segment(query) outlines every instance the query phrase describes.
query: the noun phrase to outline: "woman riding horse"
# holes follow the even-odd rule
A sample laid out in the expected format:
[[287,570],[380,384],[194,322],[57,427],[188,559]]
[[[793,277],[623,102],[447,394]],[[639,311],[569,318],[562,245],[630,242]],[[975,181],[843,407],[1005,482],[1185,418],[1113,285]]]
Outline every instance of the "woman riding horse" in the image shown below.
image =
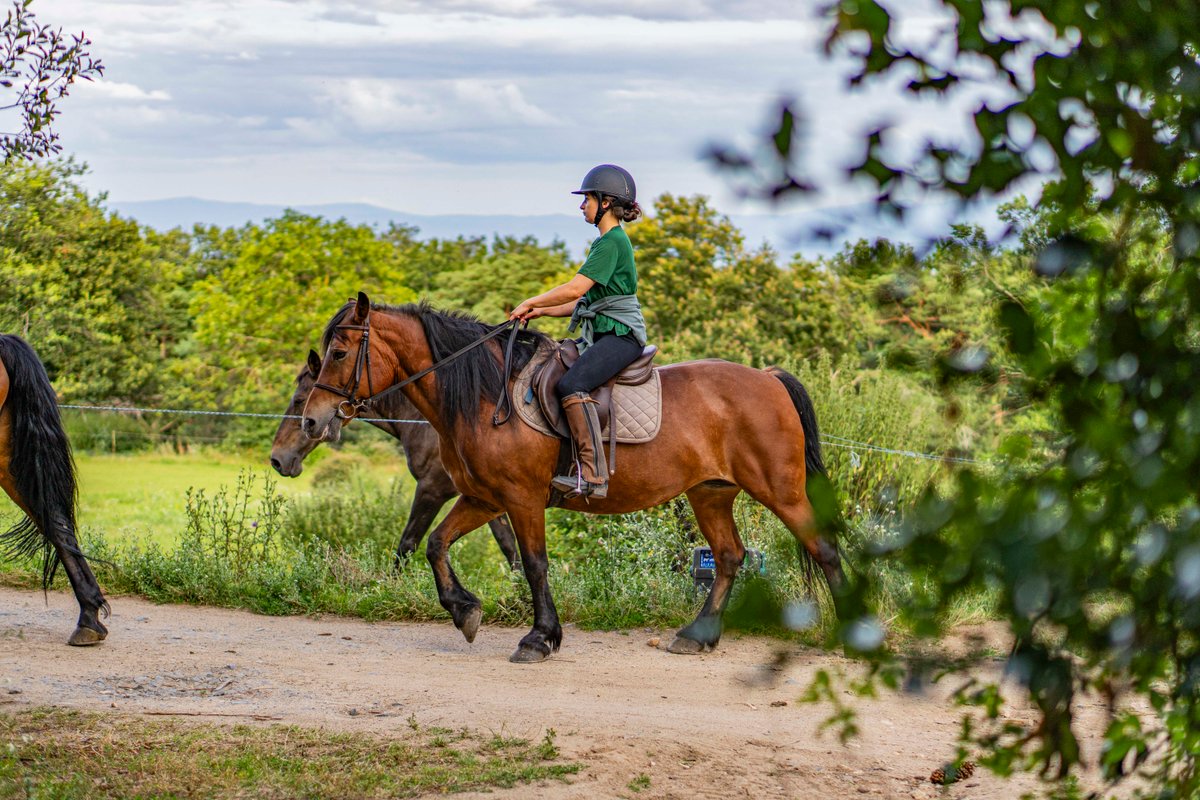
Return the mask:
[[591,393],[639,357],[647,341],[645,324],[637,297],[637,274],[632,245],[620,222],[634,222],[641,214],[632,175],[618,165],[602,164],[589,171],[574,194],[584,195],[580,207],[586,221],[596,226],[601,234],[593,243],[585,263],[570,281],[520,303],[509,316],[526,322],[543,316],[572,317],[571,331],[582,321],[582,338],[578,343],[580,355],[555,387],[575,443],[579,468],[578,476],[558,475],[550,483],[569,497],[579,496],[605,498],[608,490],[608,472],[602,445],[601,426]]
[[[545,517],[561,441],[525,424],[498,424],[497,410],[513,384],[503,368],[506,354],[494,339],[512,326],[490,326],[460,314],[439,312],[424,304],[396,307],[372,305],[367,294],[362,293],[336,313],[327,326],[328,348],[303,413],[302,428],[313,439],[336,440],[343,424],[388,391],[402,390],[439,435],[442,460],[462,496],[428,539],[427,551],[440,601],[466,639],[473,642],[482,618],[482,602],[459,581],[448,559],[454,541],[506,511],[516,534],[534,608],[533,627],[509,659],[520,664],[544,660],[561,645],[562,631],[549,583]],[[812,479],[824,477],[816,415],[806,390],[795,377],[777,368],[762,370],[713,359],[660,366],[661,422],[657,435],[648,442],[628,445],[631,456],[611,478],[606,497],[570,497],[561,503],[567,510],[616,515],[649,508],[685,493],[715,561],[714,583],[696,619],[680,631],[668,649],[676,653],[700,653],[717,645],[721,635],[721,617],[746,552],[732,509],[743,491],[777,515],[820,566],[836,599],[844,580],[834,526],[818,516],[808,495]],[[553,345],[544,334],[525,330],[513,341],[512,366],[518,372],[538,352]]]

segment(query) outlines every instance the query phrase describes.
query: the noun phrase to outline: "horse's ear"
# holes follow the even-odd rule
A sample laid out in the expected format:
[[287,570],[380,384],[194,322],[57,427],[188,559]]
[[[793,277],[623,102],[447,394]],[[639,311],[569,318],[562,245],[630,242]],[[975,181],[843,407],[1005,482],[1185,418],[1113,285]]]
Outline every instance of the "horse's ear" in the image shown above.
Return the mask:
[[320,373],[322,361],[316,350],[310,349],[307,360],[307,367],[312,377],[317,377]]
[[357,298],[355,310],[355,324],[362,324],[367,318],[371,307],[369,299],[365,292],[360,291]]

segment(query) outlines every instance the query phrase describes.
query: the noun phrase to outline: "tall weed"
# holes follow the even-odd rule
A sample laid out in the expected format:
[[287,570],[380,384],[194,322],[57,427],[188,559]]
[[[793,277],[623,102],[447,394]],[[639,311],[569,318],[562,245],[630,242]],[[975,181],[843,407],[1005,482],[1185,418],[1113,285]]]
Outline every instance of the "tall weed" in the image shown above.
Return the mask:
[[241,579],[256,567],[271,563],[277,554],[285,500],[277,492],[276,482],[269,476],[265,477],[261,497],[254,499],[255,472],[245,469],[239,471],[236,485],[231,494],[222,488],[209,497],[204,489],[187,489],[185,507],[187,522],[179,547],[190,554],[206,561],[228,565],[236,578]]
[[[802,381],[812,398],[822,436],[823,455],[832,482],[848,515],[870,514],[881,508],[904,507],[918,496],[922,490],[954,468],[946,462],[915,457],[909,453],[964,455],[963,446],[972,438],[967,432],[945,426],[942,413],[943,398],[898,372],[886,370],[865,371],[848,361],[835,363],[825,354],[810,362],[780,364]],[[906,451],[902,453],[885,453],[871,448]]]
[[323,542],[335,548],[351,548],[365,543],[382,553],[395,550],[408,517],[411,499],[403,481],[393,480],[384,489],[360,474],[347,473],[339,480],[322,480],[310,496],[293,498],[288,505],[283,523],[285,534],[289,540],[301,544],[311,541]]

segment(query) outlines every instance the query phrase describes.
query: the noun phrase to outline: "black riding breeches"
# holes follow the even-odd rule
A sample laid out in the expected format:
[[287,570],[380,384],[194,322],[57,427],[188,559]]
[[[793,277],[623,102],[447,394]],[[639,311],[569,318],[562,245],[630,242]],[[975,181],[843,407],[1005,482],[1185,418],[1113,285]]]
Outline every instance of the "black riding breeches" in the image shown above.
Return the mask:
[[592,346],[582,353],[578,359],[560,379],[556,385],[556,392],[560,400],[572,394],[580,392],[590,392],[602,385],[639,357],[644,349],[632,336],[621,336],[609,333],[596,336]]

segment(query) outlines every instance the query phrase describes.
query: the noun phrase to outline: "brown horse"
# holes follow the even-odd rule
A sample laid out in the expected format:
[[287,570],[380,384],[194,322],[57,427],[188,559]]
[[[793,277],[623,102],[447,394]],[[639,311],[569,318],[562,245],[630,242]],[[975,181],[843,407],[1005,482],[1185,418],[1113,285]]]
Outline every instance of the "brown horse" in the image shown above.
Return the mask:
[[[462,495],[428,540],[427,551],[442,604],[469,642],[474,639],[481,617],[480,601],[462,586],[449,563],[448,548],[463,535],[505,510],[513,523],[534,605],[534,624],[509,660],[517,662],[542,661],[560,646],[562,632],[548,582],[544,510],[550,501],[550,481],[559,458],[560,442],[516,421],[496,427],[489,422],[505,387],[500,346],[491,341],[460,354],[461,349],[496,330],[464,315],[436,311],[423,304],[398,307],[372,306],[364,293],[337,312],[324,332],[326,358],[304,411],[303,428],[312,437],[336,438],[344,420],[353,416],[373,392],[399,385],[440,436],[442,459]],[[663,421],[657,437],[646,444],[625,445],[606,498],[565,500],[565,509],[613,515],[641,510],[685,493],[714,556],[717,576],[697,619],[679,631],[669,651],[695,654],[716,646],[721,634],[721,616],[745,552],[733,515],[734,500],[743,491],[777,515],[818,563],[833,591],[845,581],[833,537],[819,531],[805,485],[809,474],[823,473],[815,414],[805,388],[791,375],[778,369],[759,370],[715,359],[660,367]],[[517,370],[547,337],[526,330],[517,341],[512,359]],[[434,372],[423,372],[455,353]]]
[[[438,435],[402,393],[394,392],[375,405],[373,411],[379,416],[369,422],[399,441],[403,448],[408,468],[417,482],[411,509],[396,550],[395,562],[397,567],[416,549],[435,518],[447,501],[459,494],[440,459]],[[270,456],[271,466],[283,477],[295,477],[302,473],[302,462],[320,443],[321,439],[311,439],[302,432],[299,419],[320,370],[321,358],[315,351],[310,350],[306,364],[297,377],[295,390],[275,435]],[[519,556],[514,535],[506,516],[500,515],[488,523],[495,539],[506,559],[514,568],[519,568]],[[403,420],[419,420],[416,424]]]
[[77,646],[95,645],[108,635],[98,615],[108,615],[109,607],[75,538],[76,479],[69,442],[62,426],[56,397],[44,368],[31,346],[16,336],[0,334],[0,485],[27,517],[0,536],[1,553],[10,557],[33,556],[41,549],[43,558],[43,585],[48,588],[60,563],[64,566],[82,613],[68,643]]

